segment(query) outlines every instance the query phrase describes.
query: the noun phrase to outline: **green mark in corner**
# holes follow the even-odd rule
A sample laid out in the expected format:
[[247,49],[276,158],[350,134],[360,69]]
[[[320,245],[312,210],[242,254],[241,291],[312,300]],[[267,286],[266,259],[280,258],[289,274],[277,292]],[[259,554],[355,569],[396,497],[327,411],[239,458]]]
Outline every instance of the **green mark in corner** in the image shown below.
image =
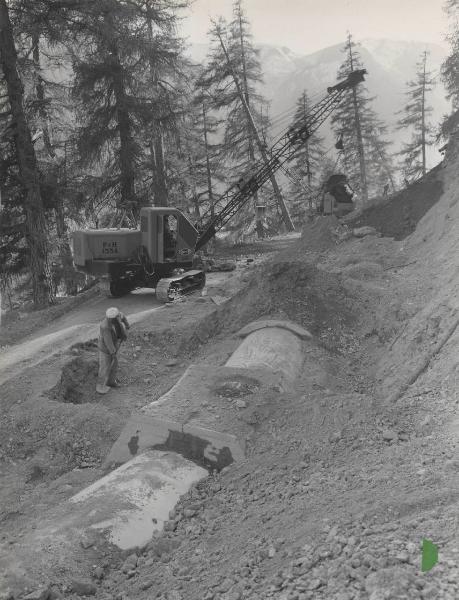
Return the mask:
[[438,547],[429,540],[424,539],[422,547],[422,559],[421,570],[424,572],[430,571],[438,562]]

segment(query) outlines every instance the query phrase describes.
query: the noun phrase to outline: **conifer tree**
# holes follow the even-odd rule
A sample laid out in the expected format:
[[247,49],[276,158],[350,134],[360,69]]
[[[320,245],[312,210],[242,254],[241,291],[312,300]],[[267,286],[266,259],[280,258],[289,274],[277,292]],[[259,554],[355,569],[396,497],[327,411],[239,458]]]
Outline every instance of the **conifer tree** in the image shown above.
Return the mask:
[[9,121],[15,159],[18,167],[17,175],[20,183],[20,212],[19,219],[22,225],[27,249],[27,263],[31,273],[33,301],[36,307],[45,306],[53,299],[50,285],[49,252],[45,214],[44,201],[40,184],[40,174],[35,150],[28,122],[24,108],[24,87],[19,75],[17,53],[9,9],[5,0],[0,0],[0,64],[2,72],[5,94],[8,101],[8,106],[4,115]]
[[450,53],[442,65],[442,78],[448,93],[448,98],[452,100],[453,104],[453,108],[457,110],[459,107],[459,0],[447,0],[445,4],[445,10],[450,19],[450,30],[446,38],[450,44]]
[[404,115],[398,120],[397,128],[411,133],[411,142],[404,142],[400,155],[403,159],[403,170],[405,177],[409,180],[426,174],[427,170],[426,161],[426,147],[433,144],[433,128],[427,119],[433,110],[427,100],[428,93],[433,90],[434,82],[432,73],[427,70],[427,62],[428,52],[424,51],[421,59],[416,65],[416,78],[407,83],[407,103],[402,111],[398,113]]
[[[292,216],[298,224],[303,223],[308,207],[312,206],[313,200],[317,195],[320,185],[324,154],[323,139],[316,131],[297,151],[295,161],[289,169],[292,178],[292,182],[290,188],[290,193],[292,208]],[[307,120],[310,109],[310,101],[305,90],[302,95],[298,98],[296,110],[294,117],[294,122]]]
[[453,113],[445,118],[441,129],[443,137],[448,139],[451,133],[458,130],[459,124],[459,0],[448,0],[445,4],[445,10],[450,20],[450,29],[447,38],[450,45],[450,52],[448,56],[442,64],[441,73],[442,79],[447,91],[447,97],[452,103]]
[[221,183],[225,180],[221,171],[222,161],[221,152],[222,146],[217,140],[216,136],[222,122],[212,109],[213,99],[206,92],[202,83],[198,77],[192,106],[193,132],[195,140],[192,160],[196,179],[196,199],[201,205],[204,201],[212,219],[215,215],[216,184]]
[[[335,111],[332,118],[332,123],[343,137],[345,160],[350,169],[348,175],[358,189],[363,203],[368,201],[368,188],[365,155],[362,126],[363,113],[368,110],[370,100],[362,84],[351,89],[346,95],[340,106]],[[345,58],[338,72],[338,80],[344,79],[354,70],[364,68],[351,35],[349,34],[343,50]]]
[[[372,107],[374,98],[370,97],[366,85],[360,84],[347,92],[342,101],[332,116],[332,125],[336,135],[342,135],[344,148],[343,153],[346,172],[352,187],[357,191],[362,203],[366,203],[370,193],[376,193],[380,191],[381,181],[391,180],[391,160],[388,153],[388,143],[383,137],[386,131],[386,127],[378,117]],[[338,80],[344,79],[354,70],[364,68],[357,46],[349,33],[347,40],[343,50],[345,58],[338,72]]]
[[[257,91],[257,86],[261,81],[261,68],[257,50],[253,46],[249,23],[245,16],[241,0],[235,0],[233,7],[233,19],[229,27],[229,34],[223,41],[223,35],[226,29],[224,21],[217,22],[211,32],[211,50],[205,76],[203,80],[215,97],[215,108],[226,111],[226,121],[223,150],[229,161],[229,170],[234,181],[250,174],[254,164],[266,151],[259,142],[261,132],[268,129],[267,111],[262,109],[267,103]],[[271,181],[277,200],[286,214],[285,219],[289,228],[289,216],[273,173]],[[247,207],[240,213],[247,223],[252,219]],[[259,205],[258,192],[254,196],[254,206]],[[259,222],[257,229],[260,236],[262,232]],[[251,117],[247,114],[250,110]]]
[[173,13],[174,0],[153,4],[148,0],[133,0],[128,3],[117,0],[102,0],[89,7],[90,15],[89,26],[82,24],[76,39],[84,40],[84,51],[76,58],[74,67],[76,76],[74,91],[80,102],[80,116],[82,123],[79,140],[81,154],[88,161],[98,165],[104,174],[107,184],[116,188],[118,207],[136,212],[147,200],[139,191],[142,186],[137,177],[137,167],[145,153],[145,132],[152,132],[148,139],[151,153],[150,165],[154,165],[154,179],[157,204],[167,204],[167,198],[164,189],[164,161],[162,139],[164,128],[173,111],[171,75],[176,72],[181,46],[175,35],[176,17]]
[[184,110],[182,106],[189,94],[189,82],[192,78],[191,67],[182,55],[183,43],[176,33],[177,9],[186,7],[189,0],[162,0],[161,4],[154,0],[135,0],[138,4],[143,5],[146,12],[147,34],[151,48],[148,54],[150,80],[147,88],[154,102],[153,119],[149,139],[151,160],[153,167],[153,198],[156,206],[167,206],[169,202],[169,186],[167,172],[168,154],[174,154],[176,137],[178,133],[178,123],[182,124]]

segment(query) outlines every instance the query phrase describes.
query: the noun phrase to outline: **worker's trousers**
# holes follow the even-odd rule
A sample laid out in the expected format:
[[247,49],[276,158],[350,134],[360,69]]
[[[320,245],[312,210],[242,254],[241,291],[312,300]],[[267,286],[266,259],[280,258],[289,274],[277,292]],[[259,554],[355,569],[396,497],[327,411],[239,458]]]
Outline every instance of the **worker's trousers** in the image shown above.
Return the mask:
[[118,360],[116,355],[112,356],[99,350],[99,363],[98,384],[110,386],[116,384],[116,376],[118,365]]

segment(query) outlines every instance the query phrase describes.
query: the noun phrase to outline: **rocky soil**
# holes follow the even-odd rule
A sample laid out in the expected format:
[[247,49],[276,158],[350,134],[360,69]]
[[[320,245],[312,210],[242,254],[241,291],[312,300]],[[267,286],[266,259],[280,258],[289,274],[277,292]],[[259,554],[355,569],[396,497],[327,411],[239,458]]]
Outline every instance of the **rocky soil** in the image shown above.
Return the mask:
[[[91,347],[77,348],[62,361],[63,379],[55,378],[32,421],[46,421],[54,409],[77,425],[85,441],[72,450],[80,462],[63,461],[50,430],[41,430],[42,447],[52,448],[44,463],[61,465],[62,478],[74,464],[80,473],[93,473],[74,482],[70,494],[99,474],[93,464],[101,460],[133,408],[150,402],[166,391],[190,363],[222,365],[237,343],[232,334],[249,321],[264,316],[288,318],[309,329],[316,339],[294,391],[262,398],[248,390],[242,402],[229,401],[226,416],[246,430],[247,458],[205,478],[189,491],[170,514],[164,531],[144,547],[123,554],[106,548],[81,548],[81,563],[75,571],[58,572],[51,564],[40,580],[4,592],[4,597],[50,598],[95,596],[101,600],[263,600],[270,597],[281,600],[370,600],[453,599],[459,597],[458,480],[459,476],[457,379],[459,340],[458,327],[459,183],[457,150],[452,147],[443,167],[436,170],[434,180],[405,192],[404,201],[415,207],[419,192],[429,207],[416,213],[415,226],[401,232],[390,205],[390,219],[380,205],[361,222],[344,224],[324,217],[305,226],[302,236],[264,264],[244,273],[246,286],[220,307],[207,297],[190,299],[165,310],[160,324],[153,318],[133,329],[122,365],[123,388],[106,401],[95,402],[91,395],[78,395],[83,381],[75,378],[85,365],[88,382],[92,372]],[[0,552],[13,552],[27,518],[16,513],[32,511],[29,488],[15,480],[17,487],[9,486],[9,507]],[[28,401],[9,386],[2,416],[19,432],[20,417],[29,424],[24,409]],[[426,538],[439,547],[439,562],[430,572],[421,571],[421,545]],[[41,503],[55,477],[32,468],[27,485],[42,486]],[[25,429],[21,439],[26,450],[32,434]],[[8,468],[1,481],[13,481],[13,469]],[[26,457],[16,469],[26,474]],[[51,364],[43,366],[42,373],[53,373]],[[4,464],[15,454],[6,449]],[[75,420],[85,414],[85,428]]]

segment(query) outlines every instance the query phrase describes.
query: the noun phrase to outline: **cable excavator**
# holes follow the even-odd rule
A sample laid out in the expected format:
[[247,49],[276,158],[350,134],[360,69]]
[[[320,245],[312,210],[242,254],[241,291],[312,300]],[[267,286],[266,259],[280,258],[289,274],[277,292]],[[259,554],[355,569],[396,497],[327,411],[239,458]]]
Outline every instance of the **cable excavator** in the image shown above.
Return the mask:
[[[73,232],[73,260],[77,270],[93,276],[108,279],[111,294],[115,297],[120,297],[139,287],[156,288],[156,296],[160,301],[169,302],[182,296],[203,288],[205,284],[205,272],[193,268],[193,258],[196,252],[203,248],[270,178],[271,173],[276,171],[295,156],[298,150],[331,114],[338,105],[344,93],[364,81],[365,70],[358,70],[350,73],[346,79],[327,89],[327,95],[312,107],[308,115],[297,120],[268,150],[268,161],[259,161],[247,177],[240,179],[236,185],[231,186],[218,201],[224,207],[199,231],[180,210],[168,207],[145,207],[140,209],[140,229],[107,229],[81,230]],[[346,194],[345,181],[341,180],[328,188],[338,203]]]

